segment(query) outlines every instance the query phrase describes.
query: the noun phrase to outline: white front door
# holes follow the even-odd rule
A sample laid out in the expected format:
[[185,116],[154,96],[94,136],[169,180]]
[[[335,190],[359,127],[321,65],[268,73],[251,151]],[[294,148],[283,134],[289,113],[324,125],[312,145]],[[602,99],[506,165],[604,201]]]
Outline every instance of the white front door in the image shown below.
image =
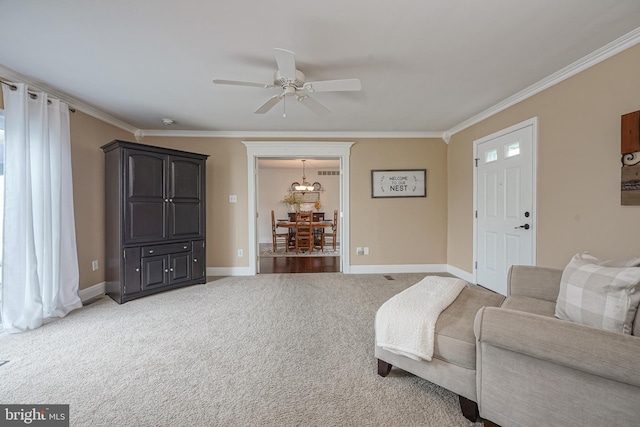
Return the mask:
[[506,296],[507,290],[507,272],[512,265],[535,265],[535,152],[536,120],[533,119],[474,142],[476,165],[475,172],[476,230],[475,237],[476,283]]

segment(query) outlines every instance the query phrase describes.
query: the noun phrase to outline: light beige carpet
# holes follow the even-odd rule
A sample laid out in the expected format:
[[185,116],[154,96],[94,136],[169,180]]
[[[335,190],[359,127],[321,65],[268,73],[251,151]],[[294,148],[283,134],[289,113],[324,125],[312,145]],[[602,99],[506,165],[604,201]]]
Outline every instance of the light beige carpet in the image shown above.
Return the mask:
[[457,397],[448,391],[395,368],[386,379],[377,375],[374,355],[374,315],[379,306],[391,296],[422,279],[422,274],[397,274],[392,282],[379,275],[345,275],[338,273],[284,274],[220,278],[205,284],[167,292],[119,305],[105,297],[37,330],[17,335],[0,334],[0,360],[10,360],[0,367],[0,400],[4,403],[70,404],[71,426],[480,426],[467,421],[460,413]]

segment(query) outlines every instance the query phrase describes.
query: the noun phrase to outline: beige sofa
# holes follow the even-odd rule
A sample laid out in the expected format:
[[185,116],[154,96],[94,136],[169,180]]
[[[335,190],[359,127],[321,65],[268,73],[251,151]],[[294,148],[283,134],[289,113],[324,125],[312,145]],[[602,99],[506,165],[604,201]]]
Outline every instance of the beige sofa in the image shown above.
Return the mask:
[[518,426],[625,426],[640,425],[640,315],[636,313],[632,335],[612,332],[554,318],[556,300],[559,292],[562,270],[537,267],[514,266],[510,271],[508,281],[508,296],[500,308],[488,307],[479,310],[476,316],[474,330],[477,340],[476,385],[480,416],[485,419],[485,425]]
[[442,312],[436,324],[433,361],[418,361],[375,347],[379,375],[386,377],[394,366],[448,389],[459,395],[461,410],[465,417],[473,421],[480,415],[487,425],[516,426],[617,426],[640,425],[640,314],[636,313],[632,335],[611,332],[557,319],[554,315],[563,270],[525,266],[514,266],[509,270],[507,298],[474,285],[466,287],[451,305]]

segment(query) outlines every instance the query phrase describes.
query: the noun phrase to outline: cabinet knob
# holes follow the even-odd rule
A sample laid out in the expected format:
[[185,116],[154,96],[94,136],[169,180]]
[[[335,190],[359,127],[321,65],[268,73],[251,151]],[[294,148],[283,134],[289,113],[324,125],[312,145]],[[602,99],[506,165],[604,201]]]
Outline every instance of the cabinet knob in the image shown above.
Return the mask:
[[170,271],[174,271],[173,267],[172,269],[171,267]]
[[166,202],[170,201],[168,199],[164,199],[165,203]]
[[167,269],[165,269],[165,273],[168,272],[170,271]]
[[149,252],[150,254],[154,253],[154,250],[150,250]]
[[171,197],[169,200],[169,202],[172,202],[173,201]]
[[189,247],[185,245],[184,247],[183,245],[183,249],[187,249]]
[[198,259],[194,258],[193,262],[198,262]]
[[138,272],[140,271],[140,268],[136,268],[135,271]]

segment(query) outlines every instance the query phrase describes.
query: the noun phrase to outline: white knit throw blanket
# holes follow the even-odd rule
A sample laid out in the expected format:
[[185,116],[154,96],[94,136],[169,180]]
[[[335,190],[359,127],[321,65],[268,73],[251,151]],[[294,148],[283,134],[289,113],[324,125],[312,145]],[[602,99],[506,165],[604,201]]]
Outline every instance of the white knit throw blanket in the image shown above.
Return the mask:
[[423,280],[401,292],[388,300],[377,310],[375,321],[376,344],[386,350],[417,360],[424,360],[431,361],[433,355],[434,345],[435,325],[440,313],[450,305],[467,285],[465,281],[456,278],[435,276],[427,276]]

